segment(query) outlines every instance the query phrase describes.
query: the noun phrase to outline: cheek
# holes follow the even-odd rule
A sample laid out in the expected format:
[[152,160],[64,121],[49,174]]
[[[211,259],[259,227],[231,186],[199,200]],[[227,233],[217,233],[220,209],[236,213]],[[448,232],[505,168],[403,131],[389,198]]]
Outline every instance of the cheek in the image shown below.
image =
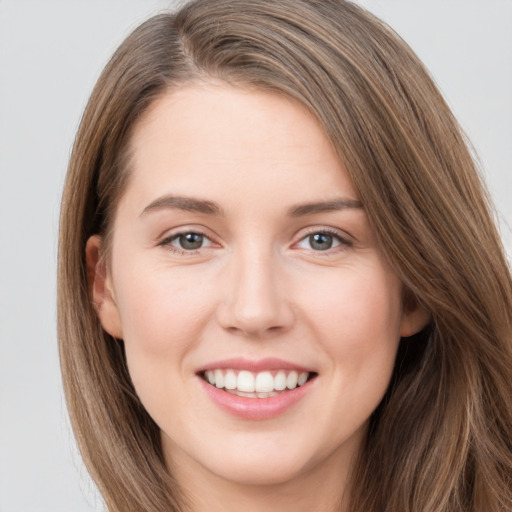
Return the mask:
[[170,271],[157,272],[153,271],[139,272],[134,276],[126,278],[122,276],[117,281],[123,285],[116,289],[116,294],[119,298],[118,305],[123,327],[123,333],[125,337],[134,337],[149,350],[157,350],[172,346],[176,347],[180,345],[182,340],[189,338],[189,332],[198,327],[198,321],[206,307],[206,298],[203,293],[199,293],[193,279],[184,279]]
[[124,284],[116,291],[119,298],[118,305],[121,318],[127,360],[130,373],[137,390],[149,386],[163,386],[172,379],[181,378],[184,366],[183,361],[189,351],[199,342],[204,325],[208,320],[208,306],[211,301],[205,293],[198,293],[197,288],[190,284],[192,280],[180,279],[169,272],[153,272],[138,272],[136,277],[126,279],[120,274],[118,282]]
[[381,265],[365,267],[357,272],[352,269],[343,269],[331,278],[329,285],[322,288],[313,286],[308,287],[308,294],[304,296],[304,310],[311,327],[315,332],[317,339],[321,340],[324,350],[330,357],[331,365],[343,364],[343,373],[371,375],[373,370],[386,373],[391,371],[400,337],[401,313],[401,284],[394,274]]
[[324,437],[338,443],[363,427],[382,399],[388,387],[393,369],[400,337],[401,303],[401,286],[398,280],[384,272],[373,272],[369,269],[362,273],[347,273],[337,281],[333,280],[328,292],[309,293],[309,324],[324,354],[324,377],[331,396],[321,407],[322,412],[318,414],[331,419],[325,423]]

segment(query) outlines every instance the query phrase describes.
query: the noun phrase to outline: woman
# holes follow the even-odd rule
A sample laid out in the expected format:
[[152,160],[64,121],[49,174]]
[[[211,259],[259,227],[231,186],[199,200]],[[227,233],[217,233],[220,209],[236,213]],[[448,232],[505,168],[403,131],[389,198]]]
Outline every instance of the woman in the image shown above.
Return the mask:
[[343,1],[202,0],[189,3],[176,13],[150,18],[122,44],[100,77],[82,120],[71,159],[62,205],[59,276],[59,322],[62,365],[70,415],[82,454],[111,511],[203,510],[484,511],[512,510],[512,404],[510,399],[512,294],[511,278],[485,193],[457,124],[416,55],[390,29],[362,9]]

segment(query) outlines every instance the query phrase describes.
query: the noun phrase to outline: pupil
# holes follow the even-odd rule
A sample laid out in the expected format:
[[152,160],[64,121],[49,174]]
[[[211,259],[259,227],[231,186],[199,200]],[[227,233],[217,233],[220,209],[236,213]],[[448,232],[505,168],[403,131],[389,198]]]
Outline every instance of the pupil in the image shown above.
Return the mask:
[[310,244],[313,249],[320,250],[326,250],[331,248],[333,240],[332,241],[333,236],[323,233],[317,233],[309,236],[309,241],[310,239]]
[[182,248],[190,250],[197,249],[201,247],[203,242],[203,235],[196,233],[187,233],[179,237],[179,241]]

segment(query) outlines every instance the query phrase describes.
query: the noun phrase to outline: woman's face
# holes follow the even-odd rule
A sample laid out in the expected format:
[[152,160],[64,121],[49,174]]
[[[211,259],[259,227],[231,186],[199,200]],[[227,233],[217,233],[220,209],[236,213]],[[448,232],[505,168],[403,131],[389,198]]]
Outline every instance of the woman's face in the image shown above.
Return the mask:
[[345,472],[359,448],[370,416],[383,396],[390,380],[399,338],[419,330],[423,323],[421,311],[402,312],[402,285],[380,251],[357,193],[316,120],[296,103],[281,96],[213,83],[186,87],[157,99],[136,127],[132,141],[131,177],[116,212],[108,273],[98,261],[99,239],[93,236],[87,247],[88,264],[94,275],[94,299],[105,330],[124,341],[130,374],[141,401],[161,430],[166,459],[178,472],[244,483],[276,484],[320,471]]

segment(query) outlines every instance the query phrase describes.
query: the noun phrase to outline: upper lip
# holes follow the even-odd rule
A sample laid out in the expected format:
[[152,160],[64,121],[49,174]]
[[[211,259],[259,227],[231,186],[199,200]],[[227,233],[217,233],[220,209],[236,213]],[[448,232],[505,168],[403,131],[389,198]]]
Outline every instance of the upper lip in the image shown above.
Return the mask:
[[311,373],[315,370],[311,369],[299,364],[277,358],[266,358],[255,360],[253,360],[241,357],[236,357],[217,361],[207,364],[199,369],[198,373],[210,370],[223,369],[245,370],[257,373],[266,370],[294,370],[298,372],[307,372]]

